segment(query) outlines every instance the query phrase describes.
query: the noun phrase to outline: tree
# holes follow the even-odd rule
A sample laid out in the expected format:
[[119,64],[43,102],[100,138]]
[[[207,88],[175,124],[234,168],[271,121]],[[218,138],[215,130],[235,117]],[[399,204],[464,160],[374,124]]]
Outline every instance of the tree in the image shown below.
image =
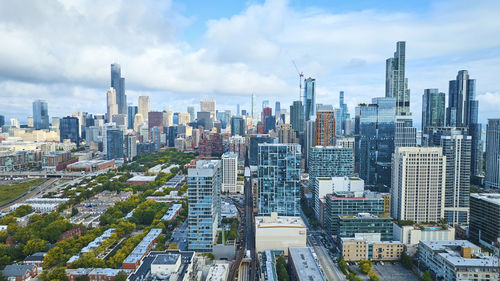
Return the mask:
[[55,268],[49,271],[50,270],[44,270],[39,276],[39,278],[43,281],[68,281],[65,268],[63,267],[55,267]]
[[425,271],[421,277],[420,276],[420,281],[433,281],[433,278],[432,280],[431,275],[429,271]]
[[32,211],[32,207],[29,205],[21,205],[15,210],[14,215],[17,217],[22,217],[31,213]]
[[178,249],[178,247],[177,243],[173,242],[169,244],[168,249],[170,250],[174,249]]
[[401,256],[401,263],[407,268],[411,270],[413,266],[413,262],[410,256],[407,255],[406,252],[403,251],[402,255]]
[[31,239],[33,240],[29,240],[24,247],[23,252],[24,255],[27,256],[37,252],[42,252],[48,250],[49,246],[47,242],[47,241],[40,239]]
[[128,276],[124,271],[120,271],[115,277],[114,281],[126,281]]
[[372,269],[371,261],[367,260],[362,260],[364,261],[359,261],[358,264],[361,272],[365,274],[368,274]]
[[277,270],[278,280],[281,281],[290,281],[290,277],[286,267],[286,262],[283,256],[281,256],[278,258],[277,265]]

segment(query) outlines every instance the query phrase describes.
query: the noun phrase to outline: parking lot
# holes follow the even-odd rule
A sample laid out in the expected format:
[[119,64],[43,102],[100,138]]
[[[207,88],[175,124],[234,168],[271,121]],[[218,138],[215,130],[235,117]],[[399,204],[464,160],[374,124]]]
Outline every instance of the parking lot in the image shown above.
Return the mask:
[[409,270],[399,263],[384,263],[384,265],[378,263],[373,265],[373,270],[377,273],[381,280],[387,281],[396,280],[401,281],[399,280],[412,281],[418,281],[418,278]]

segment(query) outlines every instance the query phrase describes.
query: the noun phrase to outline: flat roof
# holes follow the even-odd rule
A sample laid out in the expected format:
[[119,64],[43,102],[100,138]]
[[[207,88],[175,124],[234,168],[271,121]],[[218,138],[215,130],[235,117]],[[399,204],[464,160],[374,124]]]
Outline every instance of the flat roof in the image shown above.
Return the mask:
[[444,259],[449,263],[456,267],[460,266],[481,267],[498,267],[500,264],[499,260],[495,257],[491,256],[481,256],[473,258],[466,258],[462,257],[456,248],[458,247],[465,248],[481,248],[467,240],[451,240],[449,241],[420,241],[420,243],[430,248],[434,252],[440,256]]
[[156,178],[156,176],[135,176],[131,178],[126,181],[154,181]]
[[256,216],[255,219],[256,228],[266,228],[281,227],[306,228],[305,224],[301,217],[297,216],[278,216],[274,218],[271,216]]
[[123,262],[124,263],[135,263],[141,259],[144,255],[153,241],[155,239],[161,234],[162,230],[158,228],[154,228],[149,231],[149,232],[127,257]]
[[298,276],[298,280],[309,280],[320,281],[325,279],[319,268],[319,267],[315,260],[311,249],[306,247],[307,248],[295,248],[291,247],[288,252],[291,259],[295,268],[295,272],[296,272]]
[[486,201],[493,204],[498,205],[500,206],[500,193],[474,193],[472,194],[469,195],[474,198]]

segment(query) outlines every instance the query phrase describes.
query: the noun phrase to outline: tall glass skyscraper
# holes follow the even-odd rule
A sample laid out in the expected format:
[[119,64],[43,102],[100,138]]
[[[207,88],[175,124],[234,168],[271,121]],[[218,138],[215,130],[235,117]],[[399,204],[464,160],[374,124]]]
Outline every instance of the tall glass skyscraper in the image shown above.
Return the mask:
[[119,159],[124,157],[124,142],[123,131],[119,129],[112,128],[106,130],[106,159],[110,160],[113,159]]
[[135,116],[138,112],[138,106],[128,106],[128,111],[127,115],[128,121],[128,129],[134,129],[134,120]]
[[315,79],[310,77],[304,80],[304,99],[303,103],[304,107],[304,117],[305,121],[312,119],[310,118],[316,115],[316,110],[315,89]]
[[292,126],[292,127],[295,131],[300,133],[304,131],[304,109],[303,105],[301,101],[293,101],[293,103],[290,107],[290,122]]
[[222,171],[220,160],[199,160],[196,164],[196,168],[190,168],[188,171],[188,199],[189,205],[188,220],[188,249],[203,252],[211,251],[216,238],[217,229],[221,221],[221,199]]
[[359,106],[357,110],[359,113],[358,137],[355,151],[356,153],[356,161],[360,177],[364,180],[367,186],[375,187],[377,190],[386,192],[390,189],[391,179],[392,155],[394,151],[394,145],[396,129],[396,98],[373,98],[372,104]]
[[243,136],[243,138],[246,134],[246,124],[245,119],[239,116],[233,116],[231,119],[231,135],[234,136],[236,135]]
[[488,119],[486,134],[486,159],[485,180],[485,184],[486,188],[493,188],[500,189],[500,119]]
[[403,40],[396,43],[396,52],[394,53],[394,57],[388,58],[386,61],[386,78],[385,97],[391,97],[396,98],[396,114],[405,116],[406,115],[411,115],[410,108],[410,91],[408,88],[408,81],[405,75],[405,49],[406,44]]
[[277,212],[280,216],[296,216],[300,215],[300,194],[301,148],[299,144],[258,144],[259,153],[258,174],[259,185],[258,194],[258,202],[259,214],[264,215],[269,215],[273,212]]
[[49,127],[48,105],[46,101],[41,100],[37,100],[33,102],[33,124],[34,128],[38,130],[41,129],[48,129]]
[[439,89],[425,89],[422,98],[422,131],[425,133],[428,127],[444,127],[445,123],[445,93],[439,92]]
[[118,63],[114,63],[112,64],[111,65],[111,87],[115,88],[116,94],[116,102],[118,106],[118,114],[127,114],[127,101],[125,93],[125,78],[121,78],[121,67]]
[[77,144],[78,147],[79,145],[80,140],[79,131],[79,119],[76,117],[68,117],[70,116],[60,119],[59,129],[60,131],[60,140],[62,143],[65,139],[69,139],[72,142]]
[[347,104],[344,103],[344,91],[340,91],[339,94],[339,102],[340,114],[337,116],[335,116],[337,122],[340,122],[341,132],[341,134],[345,134],[346,132],[346,120],[350,118],[350,114],[348,113],[348,109]]

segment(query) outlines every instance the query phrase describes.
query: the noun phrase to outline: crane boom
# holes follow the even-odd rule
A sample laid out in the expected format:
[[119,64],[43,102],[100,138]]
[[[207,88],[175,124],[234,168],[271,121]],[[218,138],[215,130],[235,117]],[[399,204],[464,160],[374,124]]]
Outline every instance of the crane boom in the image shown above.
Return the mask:
[[304,76],[303,72],[300,71],[297,66],[294,60],[292,60],[292,64],[293,64],[296,70],[298,75],[299,75],[299,102],[302,98],[302,79]]

